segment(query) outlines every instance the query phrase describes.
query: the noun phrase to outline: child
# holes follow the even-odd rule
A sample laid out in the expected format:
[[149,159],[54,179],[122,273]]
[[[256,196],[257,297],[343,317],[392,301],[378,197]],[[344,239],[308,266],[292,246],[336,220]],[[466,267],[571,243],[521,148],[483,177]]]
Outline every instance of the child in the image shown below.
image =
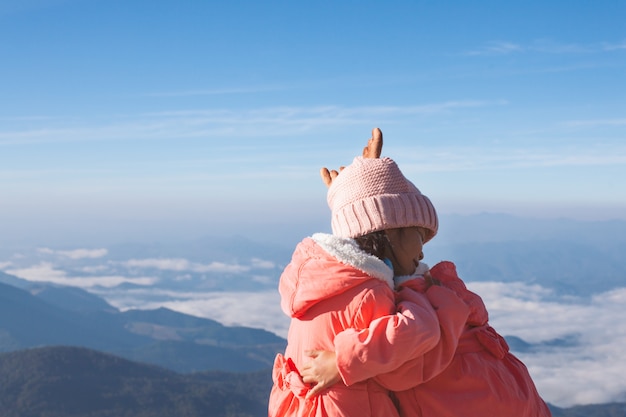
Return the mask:
[[[422,355],[438,344],[442,333],[460,334],[468,314],[468,308],[451,290],[434,286],[422,293],[410,291],[397,307],[394,297],[393,270],[409,275],[414,274],[419,264],[423,242],[429,240],[437,231],[437,217],[430,200],[402,175],[394,162],[387,158],[379,159],[380,153],[367,146],[362,157],[357,157],[330,186],[327,199],[332,212],[333,235],[315,234],[297,245],[291,261],[281,276],[279,286],[282,310],[292,318],[288,335],[288,344],[284,355],[277,355],[273,371],[273,384],[268,407],[270,417],[301,416],[386,416],[393,417],[398,415],[387,389],[373,379],[363,378],[348,385],[338,382],[314,397],[306,398],[310,387],[303,382],[299,372],[306,358],[305,351],[333,349],[336,336],[349,329],[367,332],[370,325],[379,318],[385,317],[391,330],[395,325],[410,330],[404,338],[396,338],[393,344]],[[369,355],[370,364],[377,363],[382,367],[388,361],[386,352]],[[366,334],[363,340],[385,338],[376,331]],[[433,305],[447,314],[441,322]]]
[[[422,293],[428,290],[428,280],[451,290],[468,305],[469,311],[462,333],[442,332],[439,343],[427,353],[405,351],[395,343],[396,339],[408,336],[413,330],[406,326],[388,326],[393,317],[382,317],[372,322],[368,330],[348,329],[335,337],[333,352],[311,351],[310,356],[314,359],[302,367],[303,381],[313,384],[309,399],[324,390],[332,380],[340,380],[348,386],[363,379],[375,377],[376,382],[394,391],[401,417],[435,416],[440,417],[488,416],[499,417],[547,417],[551,415],[546,403],[541,399],[525,366],[511,353],[505,341],[488,323],[487,311],[480,297],[468,290],[457,274],[454,264],[443,262],[430,269],[430,275],[395,277],[396,286],[406,298],[409,292]],[[366,358],[378,355],[379,351],[386,352],[388,360],[387,366],[372,366]],[[339,180],[343,174],[325,170],[322,175],[327,185]],[[444,322],[448,312],[438,309],[439,322]],[[382,336],[375,339],[365,339],[372,332]]]

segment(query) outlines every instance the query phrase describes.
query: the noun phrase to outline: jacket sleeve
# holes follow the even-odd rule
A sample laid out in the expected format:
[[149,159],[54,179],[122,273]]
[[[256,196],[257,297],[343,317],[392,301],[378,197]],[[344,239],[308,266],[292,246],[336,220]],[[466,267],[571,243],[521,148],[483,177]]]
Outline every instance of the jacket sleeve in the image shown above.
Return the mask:
[[[461,336],[465,328],[468,317],[470,313],[470,309],[465,302],[452,291],[444,287],[434,286],[429,289],[426,294],[437,315],[440,332],[439,342],[431,349],[421,355],[416,355],[393,371],[377,376],[376,380],[387,389],[394,391],[400,391],[412,388],[433,378],[445,370],[453,360]],[[413,290],[407,287],[402,290],[401,296],[405,296]]]
[[371,322],[381,317],[393,314],[396,310],[396,304],[393,292],[387,284],[381,282],[368,289],[360,299],[358,303],[354,304],[350,316],[353,318],[347,324],[345,328],[360,329],[365,329],[369,327]]
[[[432,287],[424,294],[407,287],[399,292],[398,313],[373,320],[368,327],[362,330],[348,329],[336,335],[334,342],[338,368],[344,383],[349,385],[378,375],[378,380],[388,388],[396,390],[407,389],[422,381],[425,375],[435,375],[451,361],[468,313],[467,306],[453,292],[441,287]],[[436,360],[437,364],[426,364],[424,355],[428,352]],[[440,340],[443,334],[445,341]]]

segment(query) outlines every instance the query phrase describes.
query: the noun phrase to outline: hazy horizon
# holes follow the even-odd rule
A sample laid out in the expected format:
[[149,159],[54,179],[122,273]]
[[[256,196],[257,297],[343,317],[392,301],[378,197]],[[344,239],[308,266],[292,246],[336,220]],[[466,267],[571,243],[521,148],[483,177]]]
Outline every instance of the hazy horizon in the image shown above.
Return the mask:
[[381,127],[385,138],[383,154],[395,158],[406,175],[434,202],[440,213],[504,212],[524,216],[568,217],[594,220],[626,217],[626,115],[624,111],[626,76],[626,34],[621,19],[626,13],[626,4],[553,2],[432,4],[399,2],[319,3],[196,2],[192,4],[163,1],[108,2],[88,0],[6,0],[0,6],[0,36],[11,41],[2,45],[0,124],[0,236],[10,241],[86,244],[99,238],[109,243],[135,238],[182,239],[214,234],[264,233],[278,240],[299,229],[303,235],[327,226],[325,191],[318,174],[320,167],[346,165],[361,151],[373,127]]

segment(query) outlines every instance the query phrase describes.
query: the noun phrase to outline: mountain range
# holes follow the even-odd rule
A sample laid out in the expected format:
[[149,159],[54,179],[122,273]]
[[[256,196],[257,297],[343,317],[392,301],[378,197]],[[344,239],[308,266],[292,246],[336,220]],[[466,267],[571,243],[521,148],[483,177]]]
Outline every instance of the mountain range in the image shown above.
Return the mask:
[[49,347],[29,349],[0,354],[0,407],[3,417],[168,417],[176,416],[187,417],[261,417],[267,415],[267,399],[271,385],[270,373],[266,371],[245,374],[227,373],[214,371],[183,375],[154,366],[133,362],[111,355],[84,348],[70,347]]
[[163,308],[152,310],[131,310],[120,312],[101,299],[80,289],[38,283],[28,291],[0,282],[0,352],[5,352],[41,346],[67,345],[84,347],[159,366],[179,372],[218,370],[233,372],[251,372],[271,367],[275,354],[284,350],[285,340],[265,330],[240,327],[228,327],[212,320],[187,315]]
[[449,215],[442,219],[439,234],[432,243],[425,245],[424,251],[428,262],[433,263],[443,259],[454,261],[464,281],[522,282],[529,284],[539,284],[543,287],[553,290],[556,294],[583,297],[626,286],[626,259],[623,255],[626,251],[626,221],[617,220],[607,221],[582,221],[566,219],[539,219],[523,218],[507,215],[486,213],[472,216]]

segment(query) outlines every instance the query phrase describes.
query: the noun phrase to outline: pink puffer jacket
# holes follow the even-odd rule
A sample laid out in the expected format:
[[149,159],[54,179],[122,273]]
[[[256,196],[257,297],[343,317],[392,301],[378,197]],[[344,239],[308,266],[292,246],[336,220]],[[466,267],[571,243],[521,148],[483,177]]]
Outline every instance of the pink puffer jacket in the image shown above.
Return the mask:
[[[443,286],[456,294],[470,309],[461,332],[456,332],[450,327],[442,326],[441,339],[437,346],[426,354],[415,354],[410,360],[407,352],[395,349],[392,339],[400,336],[388,333],[388,340],[380,338],[375,345],[365,346],[357,334],[349,330],[336,337],[338,363],[343,377],[351,382],[374,376],[376,372],[389,372],[377,376],[375,381],[395,392],[401,417],[474,417],[479,416],[502,417],[549,417],[551,413],[539,394],[524,364],[511,354],[506,342],[488,323],[488,314],[481,298],[467,289],[462,280],[458,277],[455,266],[450,262],[442,262],[431,269],[431,275],[440,281]],[[367,363],[354,358],[352,352],[370,350],[374,355],[381,350],[393,358],[386,370],[380,369],[373,370]],[[412,294],[425,292],[429,294],[438,287],[431,287],[427,290],[423,279],[414,279],[404,283],[399,297],[412,297]],[[446,323],[446,310],[437,308],[440,323]],[[411,330],[398,327],[399,332]],[[405,363],[398,367],[398,362]]]

